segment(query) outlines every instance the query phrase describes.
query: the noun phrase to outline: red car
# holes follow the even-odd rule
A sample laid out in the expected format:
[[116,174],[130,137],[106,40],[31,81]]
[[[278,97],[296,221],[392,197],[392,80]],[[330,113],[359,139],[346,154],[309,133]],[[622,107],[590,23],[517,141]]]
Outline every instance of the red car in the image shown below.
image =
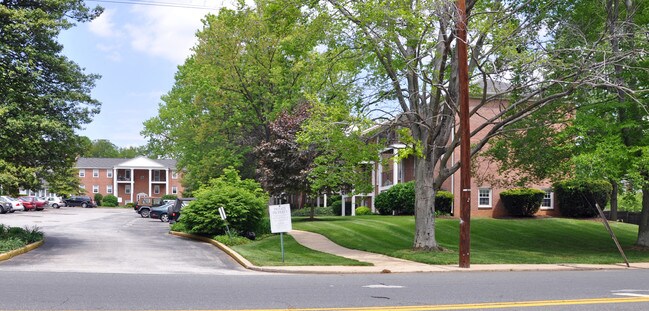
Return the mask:
[[25,196],[17,198],[22,202],[25,209],[25,211],[32,210],[40,211],[44,210],[45,206],[45,202],[41,201],[37,198],[33,196]]

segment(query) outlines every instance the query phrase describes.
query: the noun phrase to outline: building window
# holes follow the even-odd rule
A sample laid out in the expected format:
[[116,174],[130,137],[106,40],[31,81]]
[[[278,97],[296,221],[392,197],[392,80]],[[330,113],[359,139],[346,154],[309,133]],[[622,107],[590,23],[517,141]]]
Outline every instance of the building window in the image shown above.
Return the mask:
[[85,177],[85,169],[79,169],[79,177],[83,177],[81,178]]
[[112,185],[107,185],[106,187],[106,191],[108,194],[112,194],[113,192],[113,190]]
[[99,177],[99,169],[93,169],[93,177]]
[[155,170],[154,172],[153,170],[153,181],[160,181],[161,179],[160,180],[160,175],[161,175],[159,170]]
[[81,189],[85,189],[85,185],[80,185],[79,188]]
[[177,171],[172,171],[172,173],[171,178],[174,179],[178,179],[178,175]]
[[125,194],[131,194],[131,186],[132,185],[129,184],[125,185]]
[[478,200],[478,207],[483,207],[488,208],[492,207],[492,189],[488,188],[481,188],[479,189]]
[[95,193],[99,193],[99,186],[97,185],[93,185],[93,187],[92,192]]
[[540,208],[546,210],[553,209],[553,194],[551,190],[552,189],[545,189],[545,194]]
[[113,176],[113,170],[109,169],[106,171],[106,174],[107,178],[112,178]]
[[177,194],[178,191],[176,186],[172,186],[171,193],[173,194]]
[[160,194],[160,186],[158,185],[154,185],[154,194]]

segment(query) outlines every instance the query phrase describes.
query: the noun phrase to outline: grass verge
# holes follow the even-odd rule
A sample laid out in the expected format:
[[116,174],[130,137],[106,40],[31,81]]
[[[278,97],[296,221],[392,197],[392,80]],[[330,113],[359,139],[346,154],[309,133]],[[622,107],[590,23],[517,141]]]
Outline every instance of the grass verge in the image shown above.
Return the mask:
[[32,243],[37,242],[43,240],[43,234],[37,227],[29,228],[10,227],[0,224],[0,253],[3,253],[18,249]]
[[242,245],[231,246],[231,248],[243,256],[253,264],[259,266],[362,266],[370,265],[370,264],[337,256],[312,250],[297,243],[290,235],[284,234],[284,253],[285,261],[282,263],[282,258],[280,242],[280,235],[275,235],[256,241]]
[[[471,263],[478,264],[549,264],[565,263],[606,264],[624,262],[609,234],[600,221],[553,218],[515,219],[501,219],[473,218],[471,222]],[[439,244],[446,251],[438,252],[414,251],[412,247],[414,236],[414,218],[410,216],[357,216],[355,217],[321,217],[314,221],[309,221],[305,218],[294,218],[293,228],[322,234],[342,246],[430,264],[454,264],[458,263],[459,227],[459,220],[436,218],[436,237]],[[634,247],[638,229],[636,225],[612,222],[611,225],[630,262],[649,262],[649,251]]]

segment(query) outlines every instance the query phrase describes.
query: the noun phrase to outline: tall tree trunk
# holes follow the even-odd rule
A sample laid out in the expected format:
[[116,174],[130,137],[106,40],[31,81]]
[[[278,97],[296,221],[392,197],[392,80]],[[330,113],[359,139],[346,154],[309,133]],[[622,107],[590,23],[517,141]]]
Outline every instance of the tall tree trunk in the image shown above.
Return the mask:
[[615,221],[619,220],[618,219],[617,213],[618,209],[618,197],[619,187],[618,183],[614,180],[610,179],[609,182],[611,183],[612,187],[612,192],[610,202],[611,209],[610,212],[610,220]]
[[645,184],[642,189],[642,211],[640,216],[640,220],[638,232],[638,237],[636,243],[636,245],[645,247],[649,247],[649,184],[646,184],[647,180],[645,180]]
[[432,178],[434,171],[434,163],[430,157],[424,157],[415,159],[415,235],[413,248],[417,250],[440,250],[435,235],[435,208],[434,203],[435,191],[432,182]]

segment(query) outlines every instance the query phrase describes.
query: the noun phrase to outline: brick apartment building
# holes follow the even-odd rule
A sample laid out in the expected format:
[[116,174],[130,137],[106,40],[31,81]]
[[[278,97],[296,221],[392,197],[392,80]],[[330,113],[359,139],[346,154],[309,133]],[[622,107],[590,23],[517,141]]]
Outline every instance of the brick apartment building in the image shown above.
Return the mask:
[[[415,180],[415,162],[413,156],[397,161],[400,150],[406,146],[388,138],[391,144],[380,153],[381,163],[373,163],[371,171],[371,178],[374,189],[372,193],[355,195],[351,197],[343,195],[343,200],[352,201],[352,216],[356,206],[368,206],[375,213],[374,199],[380,193],[392,187],[395,184]],[[480,217],[501,217],[509,215],[500,199],[500,192],[513,188],[513,186],[506,186],[506,177],[500,176],[494,163],[490,163],[488,159],[478,156],[472,160],[474,173],[480,174],[481,178],[472,177],[471,194],[471,214]],[[470,128],[475,129],[482,125],[487,120],[496,115],[500,110],[500,106],[506,104],[505,100],[495,99],[482,106],[477,113],[473,114],[470,119]],[[547,181],[539,184],[529,184],[524,186],[542,190],[546,192],[540,210],[536,215],[557,216],[559,212],[555,205],[551,184]],[[453,210],[457,211],[460,206],[460,170],[458,170],[444,183],[441,190],[450,191],[454,196]],[[491,127],[487,126],[471,139],[471,144],[484,137]],[[469,102],[471,111],[480,103],[480,99],[471,98]],[[452,156],[455,160],[460,158],[460,149],[456,148]],[[393,130],[388,129],[381,135],[395,137],[394,133],[387,133]],[[455,217],[459,216],[459,212],[454,212]],[[455,163],[454,159],[449,163]]]
[[114,158],[81,158],[77,159],[76,167],[80,181],[80,186],[88,195],[92,196],[97,193],[104,195],[112,194],[116,196],[120,204],[135,202],[138,198],[147,196],[158,197],[168,194],[182,196],[183,189],[180,180],[180,173],[176,169],[176,160],[164,159],[156,160],[143,157],[137,157],[132,159]]

